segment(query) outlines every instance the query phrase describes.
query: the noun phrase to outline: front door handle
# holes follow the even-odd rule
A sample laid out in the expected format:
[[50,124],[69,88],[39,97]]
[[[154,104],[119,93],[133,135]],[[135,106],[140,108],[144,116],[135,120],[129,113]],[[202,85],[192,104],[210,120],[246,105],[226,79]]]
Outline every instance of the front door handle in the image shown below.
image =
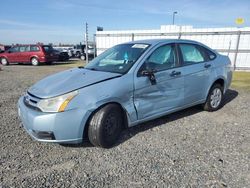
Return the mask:
[[212,67],[211,66],[211,64],[207,64],[207,63],[203,66],[206,68]]
[[179,71],[172,71],[170,75],[172,77],[173,77],[181,75],[181,72]]

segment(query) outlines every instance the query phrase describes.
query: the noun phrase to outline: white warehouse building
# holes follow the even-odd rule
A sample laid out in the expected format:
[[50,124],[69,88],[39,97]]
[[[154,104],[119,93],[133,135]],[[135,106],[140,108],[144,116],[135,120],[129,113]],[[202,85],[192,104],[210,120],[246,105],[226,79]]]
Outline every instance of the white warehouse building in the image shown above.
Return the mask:
[[141,30],[107,31],[97,31],[95,41],[96,39],[97,54],[101,53],[107,49],[117,44],[118,44],[130,41],[146,39],[160,39],[158,38],[167,39],[188,39],[198,41],[205,44],[215,50],[222,54],[228,55],[233,65],[237,69],[250,69],[250,27],[238,28],[234,27],[222,28],[194,28],[191,26],[164,25],[163,25],[157,30]]

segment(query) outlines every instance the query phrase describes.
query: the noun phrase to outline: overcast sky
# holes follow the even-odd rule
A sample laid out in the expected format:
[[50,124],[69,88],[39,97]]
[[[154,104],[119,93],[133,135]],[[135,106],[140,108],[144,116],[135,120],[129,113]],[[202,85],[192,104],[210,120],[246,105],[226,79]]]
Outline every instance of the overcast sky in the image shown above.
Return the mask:
[[0,43],[8,44],[17,43],[34,43],[38,42],[51,43],[78,43],[83,40],[84,30],[84,23],[88,21],[91,35],[95,32],[97,26],[102,26],[106,30],[141,29],[159,29],[161,25],[172,24],[172,13],[177,10],[176,21],[176,25],[192,25],[195,27],[235,27],[235,19],[240,16],[246,20],[243,26],[250,26],[250,0],[178,0],[94,0],[5,0],[1,0],[0,7]]

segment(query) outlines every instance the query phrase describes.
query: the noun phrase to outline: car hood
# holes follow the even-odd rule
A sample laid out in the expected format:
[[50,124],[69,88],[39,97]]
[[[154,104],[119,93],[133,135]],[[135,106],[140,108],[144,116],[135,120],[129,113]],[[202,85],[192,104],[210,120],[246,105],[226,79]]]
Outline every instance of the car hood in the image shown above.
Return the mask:
[[31,87],[28,90],[29,93],[37,97],[42,98],[49,98],[57,96],[85,87],[104,81],[121,76],[121,74],[115,73],[96,71],[94,71],[82,68],[75,68],[69,70],[54,74],[43,79],[39,81]]

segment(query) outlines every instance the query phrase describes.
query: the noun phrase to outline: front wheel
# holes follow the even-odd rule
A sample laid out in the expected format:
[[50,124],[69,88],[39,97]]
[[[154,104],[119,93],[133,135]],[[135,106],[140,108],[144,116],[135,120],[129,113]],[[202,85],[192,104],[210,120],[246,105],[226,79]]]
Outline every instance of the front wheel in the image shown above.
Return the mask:
[[89,122],[88,135],[90,142],[95,146],[99,147],[108,148],[115,144],[115,143],[118,139],[120,135],[122,128],[123,121],[122,112],[121,108],[118,105],[114,104],[108,104],[96,112],[92,117]]
[[206,102],[204,105],[204,110],[209,111],[214,111],[218,110],[221,106],[223,97],[223,88],[220,84],[216,84],[214,85],[213,85],[209,92]]
[[8,65],[8,62],[6,58],[1,58],[1,64],[5,66]]

